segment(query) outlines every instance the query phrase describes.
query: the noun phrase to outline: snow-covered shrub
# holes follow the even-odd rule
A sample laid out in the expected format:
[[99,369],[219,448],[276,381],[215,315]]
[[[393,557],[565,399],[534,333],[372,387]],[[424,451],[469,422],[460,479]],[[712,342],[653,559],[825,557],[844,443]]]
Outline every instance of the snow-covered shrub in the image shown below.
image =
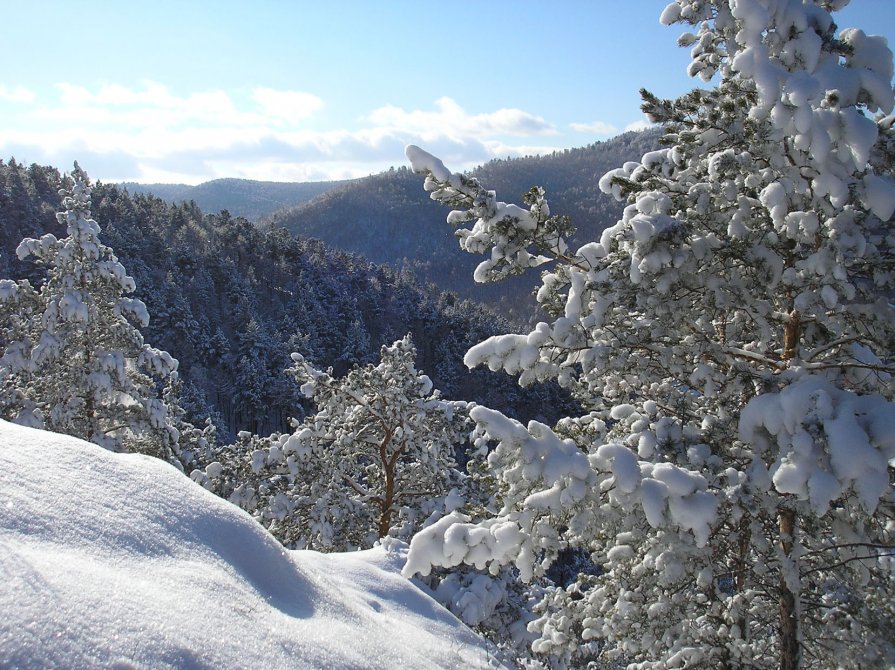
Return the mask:
[[604,661],[627,661],[635,668],[718,667],[784,668],[837,666],[845,660],[859,668],[895,664],[895,574],[893,347],[895,340],[895,236],[891,229],[895,205],[893,109],[892,55],[884,40],[855,29],[838,31],[830,12],[847,3],[818,0],[676,0],[663,11],[662,22],[699,26],[680,40],[693,48],[690,72],[718,85],[669,102],[644,92],[644,112],[666,128],[665,147],[603,176],[599,187],[628,203],[621,220],[573,252],[564,240],[569,222],[551,214],[542,189],[530,192],[523,208],[498,201],[496,195],[415,146],[406,153],[433,198],[449,205],[461,248],[488,256],[475,273],[484,282],[550,263],[536,297],[548,318],[529,333],[495,336],[469,350],[465,362],[518,375],[520,383],[557,378],[588,411],[549,427],[534,421],[525,426],[479,406],[472,411],[478,439],[498,443],[487,459],[501,495],[493,513],[480,519],[453,512],[415,536],[405,574],[469,564],[493,572],[513,563],[525,580],[536,578],[565,547],[585,547],[604,571],[550,592],[530,629],[539,636],[532,649],[561,663],[584,663],[596,644]]
[[367,548],[388,534],[407,539],[434,513],[443,513],[446,505],[455,505],[464,476],[456,467],[455,450],[465,448],[469,431],[467,404],[443,400],[427,376],[415,370],[416,351],[409,336],[381,349],[380,363],[355,368],[341,379],[313,367],[301,354],[292,354],[293,366],[286,371],[302,385],[302,391],[315,402],[318,411],[297,424],[292,434],[275,434],[265,439],[242,432],[236,445],[219,448],[216,461],[190,475],[253,514],[286,545],[328,551]]

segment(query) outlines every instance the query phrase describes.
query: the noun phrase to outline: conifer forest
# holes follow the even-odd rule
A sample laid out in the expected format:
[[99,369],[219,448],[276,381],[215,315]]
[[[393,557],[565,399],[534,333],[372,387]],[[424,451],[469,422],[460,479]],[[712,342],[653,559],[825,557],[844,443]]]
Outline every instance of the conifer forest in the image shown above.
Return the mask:
[[455,171],[426,146],[408,145],[391,170],[363,178],[301,184],[223,180],[190,189],[92,180],[88,161],[59,167],[0,160],[0,550],[0,575],[12,586],[0,598],[0,667],[474,667],[662,670],[676,668],[780,670],[895,667],[895,103],[892,51],[884,38],[836,24],[842,0],[675,0],[660,15],[689,53],[693,91],[667,100],[636,83],[651,127],[553,154],[493,160],[471,171]]

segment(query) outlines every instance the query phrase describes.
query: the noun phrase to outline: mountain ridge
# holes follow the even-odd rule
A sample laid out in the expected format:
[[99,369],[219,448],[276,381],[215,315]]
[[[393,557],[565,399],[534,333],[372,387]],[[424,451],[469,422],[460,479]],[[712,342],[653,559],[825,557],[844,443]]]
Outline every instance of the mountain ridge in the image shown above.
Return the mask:
[[292,206],[311,199],[326,191],[352,181],[348,180],[312,182],[283,182],[265,181],[236,178],[219,178],[195,185],[162,183],[144,184],[133,182],[123,182],[115,184],[133,194],[140,193],[151,194],[171,204],[194,201],[203,211],[216,212],[227,210],[231,215],[256,220],[271,214],[281,208]]
[[[294,236],[320,240],[331,248],[363,256],[371,261],[414,273],[422,283],[435,283],[439,288],[488,305],[517,322],[531,320],[536,304],[530,293],[535,283],[531,276],[513,277],[496,284],[477,284],[471,279],[474,268],[483,259],[461,252],[445,220],[446,212],[429,198],[420,179],[406,165],[357,179],[326,182],[268,182],[233,178],[217,179],[194,186],[178,184],[118,184],[132,193],[150,194],[170,203],[194,202],[205,212],[227,211],[231,216],[247,218],[263,229],[283,228]],[[486,187],[495,190],[501,199],[517,203],[532,186],[544,186],[553,213],[568,214],[578,232],[570,241],[573,246],[597,238],[602,230],[620,218],[624,205],[598,190],[598,181],[604,173],[659,147],[660,128],[643,131],[630,131],[601,142],[542,155],[492,160],[468,172]]]
[[[516,320],[528,318],[535,305],[529,294],[534,283],[531,276],[514,277],[498,284],[476,284],[472,279],[473,268],[483,259],[461,252],[445,220],[447,212],[430,198],[423,189],[422,178],[404,166],[337,186],[305,202],[278,211],[260,221],[262,227],[282,227],[295,236],[319,239],[330,247],[362,255],[372,261],[415,272],[422,281],[433,282],[441,288],[490,305]],[[501,200],[520,202],[523,194],[534,186],[544,186],[553,213],[570,215],[578,231],[571,241],[573,245],[597,238],[602,230],[620,219],[624,204],[599,191],[598,179],[608,171],[657,148],[660,129],[624,133],[607,141],[541,156],[493,160],[469,172],[486,188],[494,189]]]

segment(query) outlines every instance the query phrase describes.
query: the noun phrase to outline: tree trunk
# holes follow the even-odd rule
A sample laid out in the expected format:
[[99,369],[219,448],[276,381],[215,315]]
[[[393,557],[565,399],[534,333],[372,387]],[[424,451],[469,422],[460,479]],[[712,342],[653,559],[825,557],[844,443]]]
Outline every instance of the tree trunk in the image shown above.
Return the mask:
[[85,440],[92,441],[96,439],[97,428],[95,424],[95,400],[92,393],[88,393],[85,397],[86,435]]
[[801,333],[801,328],[800,313],[796,310],[792,310],[789,315],[789,319],[784,328],[784,350],[782,356],[783,360],[787,361],[792,359],[796,355]]
[[380,505],[380,516],[378,532],[378,538],[383,538],[387,535],[391,525],[392,507],[394,503],[395,491],[395,469],[396,459],[389,458],[388,451],[388,447],[392,438],[392,432],[387,430],[379,449],[382,467],[384,472],[385,486],[385,490]]
[[781,546],[784,556],[781,566],[779,582],[780,593],[780,670],[798,670],[801,665],[801,659],[799,637],[799,624],[797,604],[798,594],[793,591],[792,585],[787,579],[787,564],[791,564],[793,568],[797,568],[796,559],[792,557],[795,528],[795,514],[792,510],[781,508],[779,512],[779,526],[781,537]]
[[[735,582],[737,594],[741,594],[745,591],[747,582],[746,575],[749,563],[749,553],[751,542],[751,517],[745,513],[740,521],[738,530],[739,534],[737,545],[738,550],[737,563],[737,573]],[[737,620],[740,629],[740,633],[743,640],[749,640],[749,624],[745,610]]]
[[[781,538],[781,546],[784,556],[782,560],[779,582],[780,590],[780,670],[798,670],[801,664],[799,633],[798,593],[793,591],[794,586],[787,578],[787,570],[792,570],[797,575],[797,558],[793,558],[792,553],[795,536],[795,511],[781,507],[779,511],[779,527]],[[801,316],[798,310],[791,309],[789,319],[784,328],[784,348],[782,358],[787,362],[796,356],[801,335]]]
[[378,533],[380,539],[385,537],[388,533],[391,526],[392,507],[394,502],[395,487],[394,472],[394,467],[386,464],[385,475],[385,493],[381,505],[381,510]]

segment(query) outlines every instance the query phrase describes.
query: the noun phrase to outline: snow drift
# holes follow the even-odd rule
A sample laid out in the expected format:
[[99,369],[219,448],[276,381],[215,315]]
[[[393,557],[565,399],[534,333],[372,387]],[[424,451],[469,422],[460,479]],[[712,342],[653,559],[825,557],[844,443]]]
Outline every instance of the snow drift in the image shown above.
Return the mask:
[[238,508],[210,494],[165,463],[145,456],[116,454],[74,438],[0,422],[0,658],[0,667],[33,668],[109,667],[120,668],[277,668],[492,667],[498,665],[486,643],[399,574],[404,561],[400,547],[339,555],[284,550],[273,537]]

